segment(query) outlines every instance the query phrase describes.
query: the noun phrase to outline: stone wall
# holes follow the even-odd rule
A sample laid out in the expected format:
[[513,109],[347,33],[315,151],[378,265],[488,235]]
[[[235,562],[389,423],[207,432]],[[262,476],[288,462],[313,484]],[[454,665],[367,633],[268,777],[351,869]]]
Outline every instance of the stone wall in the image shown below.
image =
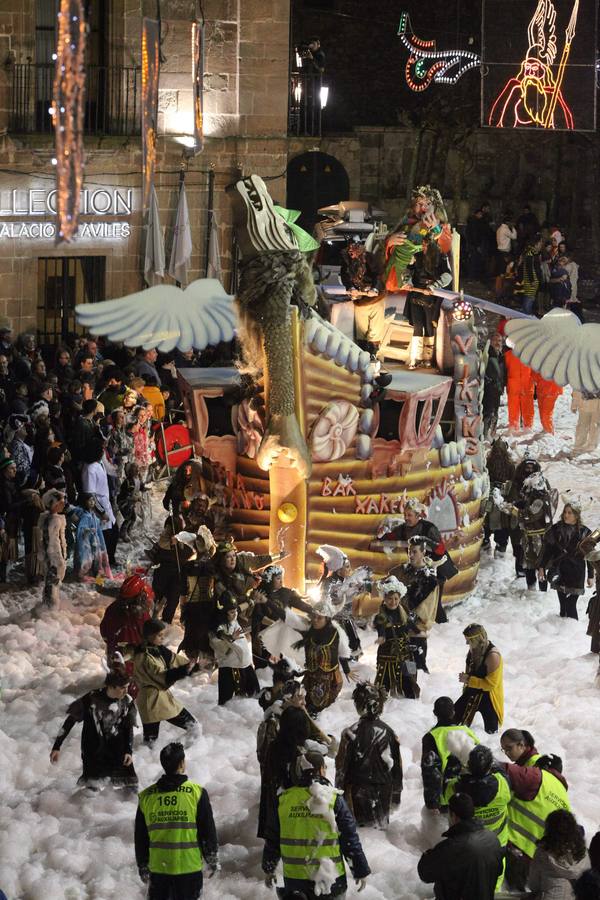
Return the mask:
[[[159,85],[160,132],[156,171],[156,184],[168,263],[176,209],[180,168],[186,168],[186,189],[192,230],[193,252],[189,272],[190,281],[205,274],[209,170],[214,171],[214,208],[217,221],[225,287],[229,288],[232,259],[232,237],[230,208],[224,192],[226,185],[241,175],[256,172],[270,179],[274,194],[285,197],[285,172],[288,154],[287,123],[289,0],[203,0],[206,20],[205,101],[205,144],[203,152],[191,159],[181,139],[192,132],[191,39],[191,13],[194,5],[187,0],[162,0],[164,62]],[[38,257],[102,255],[106,257],[106,299],[137,291],[143,287],[144,232],[140,207],[142,157],[140,138],[86,136],[86,187],[131,188],[134,192],[134,210],[128,221],[131,230],[128,239],[77,239],[70,245],[55,246],[51,239],[20,240],[0,236],[0,317],[8,317],[18,332],[36,327],[38,299]],[[0,198],[13,189],[52,189],[54,177],[52,135],[7,134],[11,73],[5,50],[11,46],[19,63],[32,53],[34,28],[32,0],[0,0]],[[114,0],[110,34],[110,62],[114,65],[139,65],[142,0]],[[0,228],[12,217],[0,215]],[[52,221],[50,215],[35,220]]]

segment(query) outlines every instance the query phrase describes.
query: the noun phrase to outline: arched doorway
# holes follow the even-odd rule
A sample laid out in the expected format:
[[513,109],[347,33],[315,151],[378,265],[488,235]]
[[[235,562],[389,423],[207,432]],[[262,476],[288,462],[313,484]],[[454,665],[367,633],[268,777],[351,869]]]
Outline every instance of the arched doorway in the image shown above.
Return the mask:
[[333,156],[317,151],[311,151],[292,158],[287,165],[287,207],[302,211],[298,224],[311,233],[318,218],[317,209],[349,198],[349,178],[343,165]]

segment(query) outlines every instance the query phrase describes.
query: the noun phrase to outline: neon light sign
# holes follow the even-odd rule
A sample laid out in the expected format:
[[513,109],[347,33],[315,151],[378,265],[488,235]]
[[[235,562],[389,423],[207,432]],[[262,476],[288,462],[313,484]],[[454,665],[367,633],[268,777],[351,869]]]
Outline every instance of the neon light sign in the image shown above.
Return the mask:
[[421,92],[427,89],[432,82],[453,85],[469,70],[480,66],[481,61],[479,56],[471,51],[459,50],[437,50],[435,40],[423,40],[417,37],[412,30],[408,12],[404,11],[401,15],[398,30],[398,34],[403,44],[409,50],[409,56],[405,66],[406,81],[410,89],[416,92]]
[[494,127],[530,127],[548,129],[559,127],[570,130],[575,128],[573,112],[563,96],[562,89],[567,66],[575,34],[579,9],[579,0],[575,0],[565,32],[565,42],[556,74],[552,71],[558,48],[556,33],[556,8],[551,0],[539,0],[527,28],[528,48],[517,75],[508,80],[492,104],[487,124]]

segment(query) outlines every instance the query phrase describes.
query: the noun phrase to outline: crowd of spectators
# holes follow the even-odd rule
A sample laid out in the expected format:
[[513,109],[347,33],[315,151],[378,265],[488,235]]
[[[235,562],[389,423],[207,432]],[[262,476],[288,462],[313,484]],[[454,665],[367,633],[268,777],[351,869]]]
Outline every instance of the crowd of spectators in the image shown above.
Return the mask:
[[75,577],[84,578],[110,573],[110,568],[120,566],[116,554],[117,544],[129,542],[133,523],[145,513],[144,494],[155,456],[154,430],[160,420],[170,421],[180,408],[176,370],[199,364],[193,351],[159,359],[156,349],[139,349],[99,342],[89,337],[74,337],[72,341],[52,349],[41,348],[34,333],[14,337],[8,323],[0,328],[0,585],[22,571],[17,561],[24,563],[24,575],[34,585],[47,573],[49,535],[40,528],[41,517],[60,501],[65,503],[67,554],[73,554]]
[[583,321],[582,303],[578,293],[579,267],[559,225],[542,226],[529,205],[524,206],[520,215],[516,219],[511,209],[504,209],[497,222],[492,221],[489,203],[484,203],[467,218],[462,255],[466,277],[483,282],[494,279],[495,299],[500,303],[518,308],[528,314],[542,315],[550,309],[558,307],[568,309]]

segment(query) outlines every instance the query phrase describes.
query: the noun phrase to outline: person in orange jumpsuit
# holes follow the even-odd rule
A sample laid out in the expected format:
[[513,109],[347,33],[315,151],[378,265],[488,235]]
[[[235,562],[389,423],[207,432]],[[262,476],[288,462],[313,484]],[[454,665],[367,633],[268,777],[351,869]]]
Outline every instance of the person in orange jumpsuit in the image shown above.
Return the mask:
[[532,372],[535,387],[539,414],[542,426],[544,431],[550,434],[554,434],[553,419],[553,413],[555,404],[557,399],[563,392],[563,388],[556,384],[554,381],[545,379],[537,372]]
[[534,412],[534,383],[532,370],[518,359],[511,350],[507,349],[504,355],[507,377],[508,416],[510,430],[516,432],[521,431],[521,426],[525,429],[529,429],[533,426]]

